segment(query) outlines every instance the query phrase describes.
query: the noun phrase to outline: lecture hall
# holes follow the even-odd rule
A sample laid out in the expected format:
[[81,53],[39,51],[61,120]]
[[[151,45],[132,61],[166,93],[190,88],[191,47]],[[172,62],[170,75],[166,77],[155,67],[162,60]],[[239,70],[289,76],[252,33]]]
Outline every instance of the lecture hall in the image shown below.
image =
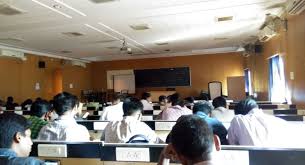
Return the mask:
[[305,0],[0,0],[0,165],[305,165]]

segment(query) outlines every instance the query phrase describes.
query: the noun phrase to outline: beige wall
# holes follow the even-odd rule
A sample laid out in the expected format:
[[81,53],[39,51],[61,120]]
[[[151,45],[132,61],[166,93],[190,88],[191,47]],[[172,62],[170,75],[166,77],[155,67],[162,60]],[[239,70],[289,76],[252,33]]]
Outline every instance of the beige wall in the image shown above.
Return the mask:
[[[300,15],[288,18],[288,31],[283,31],[277,36],[263,45],[263,53],[260,55],[250,57],[246,59],[246,65],[252,70],[253,74],[253,84],[254,90],[258,92],[259,100],[268,100],[268,58],[276,54],[280,54],[283,58],[284,62],[286,81],[288,87],[291,92],[292,98],[292,102],[303,108],[305,107],[305,42],[305,11]],[[294,80],[290,80],[290,72],[294,72],[295,78]]]
[[[224,54],[203,55],[189,56],[177,57],[155,58],[148,59],[128,60],[115,61],[101,62],[94,62],[92,65],[92,78],[93,88],[99,90],[107,90],[106,71],[109,70],[142,69],[162,68],[173,67],[181,67],[186,66],[190,67],[191,73],[191,87],[176,87],[177,92],[181,93],[183,97],[190,96],[190,95],[197,96],[201,90],[208,91],[208,82],[213,81],[221,81],[223,84],[223,93],[227,95],[227,82],[226,78],[229,76],[243,76],[243,65],[244,63],[243,58],[240,54],[236,53],[226,53]],[[135,89],[138,94],[144,91],[165,90],[165,88],[147,88],[143,89]]]
[[[0,99],[5,100],[7,96],[13,96],[15,99],[15,101],[20,103],[27,98],[35,99],[37,97],[41,97],[47,99],[49,99],[53,97],[55,93],[54,76],[54,72],[59,69],[62,70],[62,74],[63,90],[70,92],[79,96],[82,89],[91,89],[91,69],[90,65],[87,65],[87,68],[83,68],[69,65],[71,64],[62,65],[59,59],[55,59],[46,57],[42,57],[31,55],[27,55],[27,61],[22,61],[17,59],[3,58],[0,59]],[[46,68],[42,69],[38,68],[38,60],[42,60],[46,62]],[[35,86],[36,82],[40,84],[40,90],[35,90]],[[69,89],[69,83],[73,83],[74,87],[73,89]]]

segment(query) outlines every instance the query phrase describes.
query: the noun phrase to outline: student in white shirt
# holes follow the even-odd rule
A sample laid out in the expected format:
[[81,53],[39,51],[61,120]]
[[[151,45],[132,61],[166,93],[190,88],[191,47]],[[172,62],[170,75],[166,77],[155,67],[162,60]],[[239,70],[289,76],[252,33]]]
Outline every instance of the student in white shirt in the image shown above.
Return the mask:
[[143,105],[143,110],[153,110],[152,102],[151,98],[151,94],[147,92],[144,92],[142,95],[141,101]]
[[122,103],[123,97],[119,94],[115,94],[113,98],[112,105],[105,108],[102,113],[100,120],[107,121],[119,121],[123,119],[123,101]]
[[39,134],[37,140],[58,141],[88,141],[90,140],[90,136],[88,131],[87,128],[81,125],[77,124],[76,120],[74,118],[78,111],[78,104],[77,97],[69,93],[65,92],[59,94],[54,97],[54,107],[55,111],[59,116],[57,119],[51,122],[45,126],[41,129]]
[[227,107],[226,99],[223,97],[221,96],[214,98],[212,103],[215,109],[211,111],[211,117],[218,119],[221,122],[231,122],[231,121],[235,115],[233,110],[229,110],[225,107]]
[[280,118],[266,114],[260,109],[254,100],[250,99],[246,99],[238,103],[235,108],[235,113],[236,115],[232,121],[228,130],[228,138],[229,144],[234,145],[239,145],[262,146],[267,146],[267,147],[271,146],[278,147],[283,145],[286,141],[290,141],[291,139],[286,137],[292,135],[288,127],[288,123]]
[[162,141],[157,137],[157,136],[153,130],[146,124],[140,120],[142,116],[141,111],[143,110],[143,106],[139,99],[133,98],[129,98],[131,99],[126,99],[123,104],[124,116],[122,120],[120,121],[113,121],[108,123],[101,138],[101,140],[106,142],[107,143],[125,143],[130,140],[133,136],[138,135],[144,136],[149,142],[150,143],[158,143]]
[[177,160],[183,165],[219,165],[213,157],[216,152],[220,150],[220,142],[217,136],[213,134],[207,123],[199,117],[194,115],[186,115],[180,117],[177,121],[171,132],[170,142],[168,145],[163,151],[160,156],[158,165],[164,165],[169,162],[165,160],[168,159]]

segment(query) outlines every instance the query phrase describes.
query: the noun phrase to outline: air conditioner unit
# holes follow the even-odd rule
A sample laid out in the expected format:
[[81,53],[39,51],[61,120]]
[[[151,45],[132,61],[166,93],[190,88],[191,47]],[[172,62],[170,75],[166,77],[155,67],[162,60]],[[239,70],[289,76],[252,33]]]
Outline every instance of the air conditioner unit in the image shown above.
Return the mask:
[[23,52],[15,51],[14,50],[0,49],[0,57],[5,57],[14,58],[18,58],[24,61],[26,60],[26,58]]
[[260,42],[266,42],[276,35],[277,34],[275,30],[271,27],[270,26],[266,26],[259,32],[258,37]]
[[287,6],[286,8],[287,12],[291,15],[295,15],[299,14],[305,10],[305,0],[288,0]]
[[86,64],[84,62],[76,61],[71,61],[72,66],[79,66],[85,68],[86,68]]

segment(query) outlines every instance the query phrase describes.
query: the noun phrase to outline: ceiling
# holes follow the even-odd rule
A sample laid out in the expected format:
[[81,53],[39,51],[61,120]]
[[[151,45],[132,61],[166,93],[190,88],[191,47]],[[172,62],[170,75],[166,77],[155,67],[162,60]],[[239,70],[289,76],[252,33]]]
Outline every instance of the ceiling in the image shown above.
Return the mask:
[[[9,15],[0,14],[0,46],[7,47],[28,52],[33,52],[40,55],[44,55],[62,57],[92,61],[102,61],[124,59],[156,57],[200,54],[222,52],[235,52],[239,46],[249,42],[255,42],[259,29],[265,21],[266,13],[276,14],[281,10],[280,6],[287,0],[111,0],[0,0],[0,12],[1,14],[1,5],[7,7],[7,5],[17,8],[23,12],[21,14]],[[128,47],[132,48],[132,55],[119,50],[122,47],[123,39],[125,39]],[[149,29],[141,30],[135,30],[130,27],[133,25],[144,25]],[[233,20],[223,21],[217,21],[218,18],[227,19],[222,17],[231,17]],[[71,32],[80,33],[80,36],[72,36],[65,34]]]

